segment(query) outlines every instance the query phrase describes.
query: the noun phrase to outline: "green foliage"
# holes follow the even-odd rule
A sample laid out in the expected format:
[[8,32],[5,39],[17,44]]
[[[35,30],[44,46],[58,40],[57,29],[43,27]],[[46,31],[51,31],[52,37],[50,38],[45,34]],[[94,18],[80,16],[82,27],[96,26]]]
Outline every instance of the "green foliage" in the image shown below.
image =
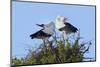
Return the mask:
[[18,65],[22,65],[23,63],[23,59],[21,59],[23,58],[19,59],[16,57],[12,59],[12,66],[13,64]]
[[[54,44],[52,43],[56,41],[55,47],[53,46],[49,47],[51,46],[48,46],[41,48],[41,51],[35,52],[37,51],[29,50],[28,56],[27,54],[26,58],[24,58],[18,59],[17,57],[13,58],[12,59],[12,64],[17,65],[28,65],[41,64],[45,64],[60,63],[67,63],[72,62],[70,63],[75,62],[82,62],[84,59],[84,54],[88,51],[89,51],[90,44],[88,43],[79,43],[80,39],[78,35],[74,41],[74,43],[72,43],[68,40],[70,39],[63,40],[65,41],[61,40],[57,40],[51,41],[53,42],[48,44],[50,45]],[[87,47],[84,45],[89,45]],[[45,51],[44,49],[45,47]]]
[[36,60],[35,53],[32,52],[30,56],[28,57],[24,63],[24,64],[28,65],[35,64]]

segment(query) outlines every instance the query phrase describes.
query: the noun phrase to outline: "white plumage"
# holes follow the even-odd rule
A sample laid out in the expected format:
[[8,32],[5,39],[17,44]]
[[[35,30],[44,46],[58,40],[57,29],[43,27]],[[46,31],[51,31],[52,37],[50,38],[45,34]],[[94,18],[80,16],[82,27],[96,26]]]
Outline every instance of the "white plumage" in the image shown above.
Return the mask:
[[64,22],[65,18],[61,16],[57,16],[56,18],[56,22],[55,25],[57,29],[59,29],[65,26]]

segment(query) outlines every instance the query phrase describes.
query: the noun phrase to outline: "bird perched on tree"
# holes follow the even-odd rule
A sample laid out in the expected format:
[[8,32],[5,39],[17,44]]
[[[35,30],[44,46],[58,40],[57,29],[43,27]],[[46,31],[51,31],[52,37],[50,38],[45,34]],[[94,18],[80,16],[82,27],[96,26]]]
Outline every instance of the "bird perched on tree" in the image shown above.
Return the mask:
[[58,30],[63,32],[63,38],[66,37],[64,35],[67,34],[65,35],[77,32],[78,30],[76,27],[69,23],[65,21],[68,19],[62,16],[58,16],[56,17],[56,21],[55,25]]
[[41,27],[42,27],[42,29],[38,31],[37,32],[30,35],[31,39],[37,38],[38,39],[42,39],[44,43],[44,46],[48,40],[48,38],[49,38],[54,34],[55,26],[53,22],[48,23],[50,24],[36,24]]
[[68,19],[62,16],[57,16],[56,19],[56,24],[55,24],[57,29],[60,31],[65,31],[67,35],[68,34],[77,32],[78,29],[74,26],[67,22],[65,21]]

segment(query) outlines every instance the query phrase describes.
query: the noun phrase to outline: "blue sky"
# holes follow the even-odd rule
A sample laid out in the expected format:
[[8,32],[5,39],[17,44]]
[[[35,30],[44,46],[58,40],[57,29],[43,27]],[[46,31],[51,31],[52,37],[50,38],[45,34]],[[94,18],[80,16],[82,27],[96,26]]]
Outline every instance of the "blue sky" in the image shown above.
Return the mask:
[[42,42],[42,41],[37,39],[33,39],[33,40],[29,37],[30,35],[31,34],[41,29],[35,25],[37,24],[41,24],[42,23],[46,24],[50,22],[50,21],[54,21],[55,23],[55,20],[56,16],[61,15],[67,17],[69,17],[69,21],[70,23],[78,28],[80,28],[80,34],[84,39],[81,40],[86,41],[92,40],[93,45],[92,45],[90,49],[90,53],[86,54],[87,57],[91,57],[94,58],[95,56],[95,7],[93,6],[84,6],[68,5],[54,4],[38,3],[21,2],[17,2],[13,1],[12,4],[12,56],[23,57],[26,55],[27,55],[28,50],[26,50],[33,47],[35,48],[39,46]]

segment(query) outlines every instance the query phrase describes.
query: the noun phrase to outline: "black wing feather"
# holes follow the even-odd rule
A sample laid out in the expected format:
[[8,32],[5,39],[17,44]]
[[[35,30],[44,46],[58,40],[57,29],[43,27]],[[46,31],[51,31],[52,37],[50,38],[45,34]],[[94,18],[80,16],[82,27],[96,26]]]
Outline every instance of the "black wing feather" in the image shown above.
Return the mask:
[[69,23],[67,22],[63,24],[67,25],[65,26],[67,27],[73,32],[77,32],[78,29]]
[[31,39],[37,38],[41,39],[47,37],[48,37],[52,36],[46,33],[41,30],[40,30],[38,31],[37,32],[30,35]]

